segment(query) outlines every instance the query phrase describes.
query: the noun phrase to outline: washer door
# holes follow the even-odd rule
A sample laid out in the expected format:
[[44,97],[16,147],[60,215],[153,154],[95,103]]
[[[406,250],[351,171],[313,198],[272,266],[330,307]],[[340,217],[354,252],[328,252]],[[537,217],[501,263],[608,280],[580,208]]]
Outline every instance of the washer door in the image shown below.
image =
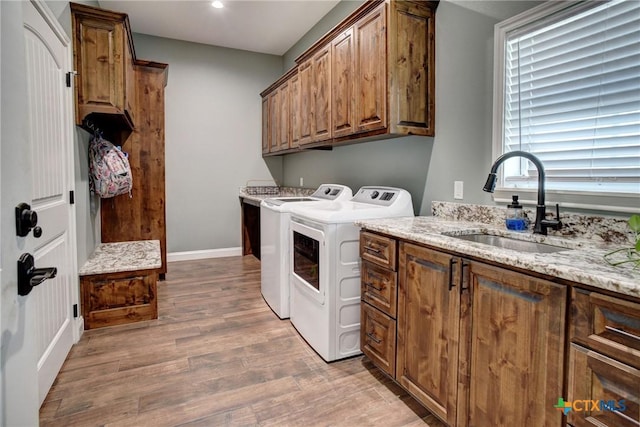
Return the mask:
[[290,244],[291,248],[291,284],[321,305],[324,305],[326,283],[328,274],[327,263],[325,234],[322,229],[312,227],[306,224],[303,224],[292,219],[291,224]]

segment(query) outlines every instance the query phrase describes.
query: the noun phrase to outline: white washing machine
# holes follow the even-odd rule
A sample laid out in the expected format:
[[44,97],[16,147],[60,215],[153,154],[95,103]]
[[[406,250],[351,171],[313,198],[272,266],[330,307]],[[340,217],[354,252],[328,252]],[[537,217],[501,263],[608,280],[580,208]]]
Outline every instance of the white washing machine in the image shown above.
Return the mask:
[[291,247],[290,254],[290,318],[293,325],[301,335],[322,358],[328,362],[360,354],[360,279],[359,228],[354,224],[355,220],[378,218],[414,216],[411,194],[405,190],[388,187],[362,187],[351,200],[331,203],[320,202],[310,205],[297,204],[291,208],[290,242]]
[[352,190],[348,187],[337,184],[322,184],[310,197],[279,197],[266,199],[261,202],[260,211],[261,266],[261,292],[264,299],[277,316],[283,319],[289,318],[289,300],[290,296],[289,285],[289,233],[290,211],[292,206],[301,204],[349,200],[352,196]]

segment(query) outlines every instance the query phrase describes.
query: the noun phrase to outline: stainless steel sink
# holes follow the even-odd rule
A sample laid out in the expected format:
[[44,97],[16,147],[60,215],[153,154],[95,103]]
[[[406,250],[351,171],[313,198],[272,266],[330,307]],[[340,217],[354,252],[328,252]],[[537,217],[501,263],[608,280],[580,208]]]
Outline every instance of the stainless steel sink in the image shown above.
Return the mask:
[[493,246],[522,252],[535,253],[551,253],[570,250],[570,248],[568,248],[530,241],[515,239],[507,237],[481,233],[476,233],[472,234],[465,234],[459,235],[447,234],[449,236],[473,242],[481,243]]

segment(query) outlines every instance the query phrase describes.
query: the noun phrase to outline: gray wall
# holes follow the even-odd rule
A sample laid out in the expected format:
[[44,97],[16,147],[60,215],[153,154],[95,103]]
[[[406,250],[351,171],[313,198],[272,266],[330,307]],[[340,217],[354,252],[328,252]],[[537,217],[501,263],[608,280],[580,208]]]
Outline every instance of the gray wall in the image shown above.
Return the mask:
[[137,58],[169,63],[169,68],[165,99],[166,147],[165,151],[167,239],[168,252],[176,252],[236,247],[240,246],[240,210],[238,191],[248,180],[269,179],[281,180],[282,159],[274,158],[265,163],[261,156],[261,99],[259,93],[279,77],[283,72],[282,57],[179,41],[139,34],[133,34]]
[[[283,168],[285,185],[297,186],[302,176],[305,186],[313,187],[328,181],[350,185],[355,192],[361,185],[392,185],[405,188],[412,193],[416,214],[429,215],[431,202],[435,200],[453,201],[454,181],[464,181],[464,198],[461,202],[488,204],[492,203],[491,196],[480,190],[492,161],[491,147],[493,56],[493,27],[500,19],[486,15],[498,16],[502,19],[533,6],[536,2],[482,2],[482,13],[473,11],[474,2],[453,2],[441,1],[436,13],[436,125],[434,138],[412,136],[340,147],[328,152],[305,152],[285,156]],[[341,13],[329,14],[309,33],[312,37],[305,36],[285,54],[285,68],[289,67],[297,55],[354,9],[354,1],[337,4]]]

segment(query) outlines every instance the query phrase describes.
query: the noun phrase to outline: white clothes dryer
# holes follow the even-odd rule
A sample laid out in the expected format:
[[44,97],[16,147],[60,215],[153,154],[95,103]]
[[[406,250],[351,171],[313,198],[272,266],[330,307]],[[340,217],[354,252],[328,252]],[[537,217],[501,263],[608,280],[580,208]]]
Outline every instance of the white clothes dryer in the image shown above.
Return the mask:
[[352,190],[347,186],[336,184],[321,184],[311,196],[305,197],[292,196],[268,198],[262,201],[260,207],[261,292],[265,300],[274,313],[282,319],[289,318],[289,301],[290,297],[289,284],[289,233],[290,211],[293,205],[312,203],[318,203],[322,201],[329,203],[342,200],[349,200],[352,196]]
[[362,187],[351,200],[328,203],[321,202],[310,205],[299,204],[291,207],[290,244],[290,320],[300,334],[325,361],[329,362],[360,354],[360,279],[359,228],[353,222],[362,219],[414,216],[411,194],[405,190],[389,187]]

